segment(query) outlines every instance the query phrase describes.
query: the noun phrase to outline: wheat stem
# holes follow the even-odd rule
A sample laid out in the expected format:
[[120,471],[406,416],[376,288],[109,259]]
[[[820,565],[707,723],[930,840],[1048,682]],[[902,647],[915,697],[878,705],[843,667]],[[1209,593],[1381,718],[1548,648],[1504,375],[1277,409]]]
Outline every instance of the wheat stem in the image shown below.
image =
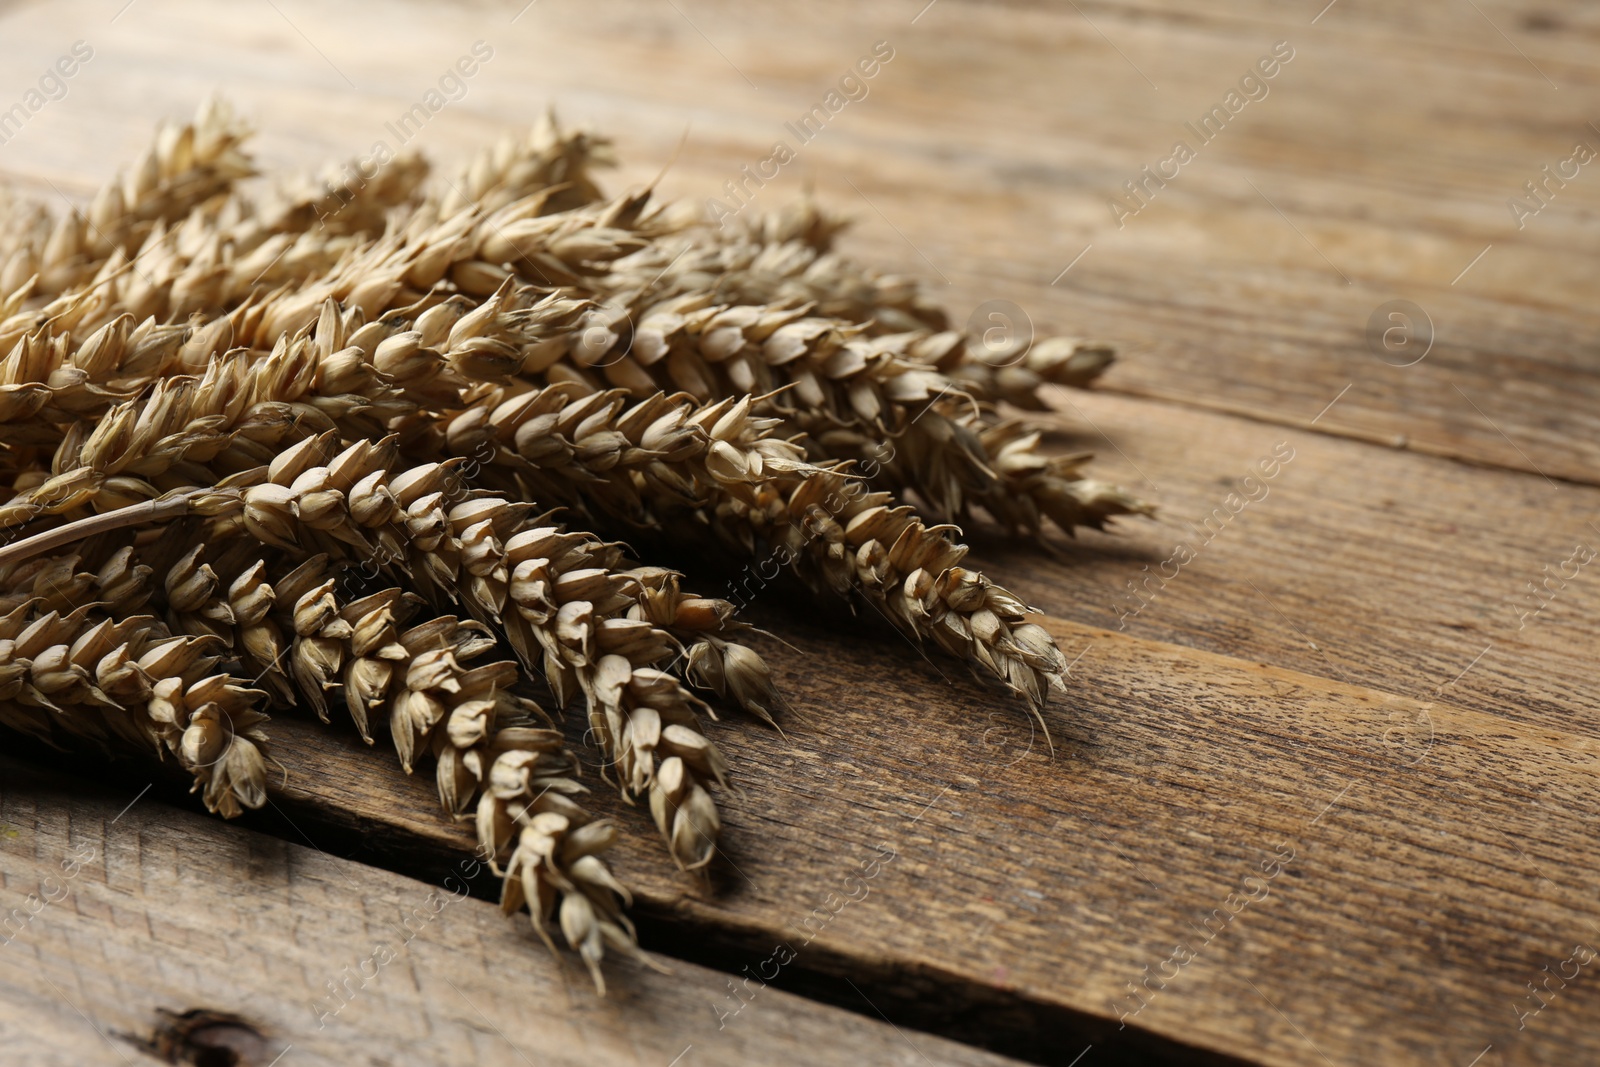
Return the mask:
[[72,521],[56,528],[29,536],[0,549],[0,568],[5,568],[43,553],[78,543],[93,536],[132,527],[147,525],[189,514],[193,500],[204,497],[225,499],[230,495],[213,487],[195,487],[168,494],[160,498],[124,506],[111,511]]

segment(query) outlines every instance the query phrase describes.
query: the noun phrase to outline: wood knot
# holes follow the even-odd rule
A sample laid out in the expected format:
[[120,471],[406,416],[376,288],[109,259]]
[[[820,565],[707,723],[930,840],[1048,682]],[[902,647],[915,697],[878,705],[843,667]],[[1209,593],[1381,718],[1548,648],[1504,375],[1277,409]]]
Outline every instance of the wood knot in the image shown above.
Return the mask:
[[193,1009],[180,1013],[157,1008],[159,1019],[149,1040],[138,1042],[144,1050],[170,1064],[184,1064],[193,1067],[265,1067],[271,1060],[268,1039],[249,1021],[235,1014],[207,1009]]

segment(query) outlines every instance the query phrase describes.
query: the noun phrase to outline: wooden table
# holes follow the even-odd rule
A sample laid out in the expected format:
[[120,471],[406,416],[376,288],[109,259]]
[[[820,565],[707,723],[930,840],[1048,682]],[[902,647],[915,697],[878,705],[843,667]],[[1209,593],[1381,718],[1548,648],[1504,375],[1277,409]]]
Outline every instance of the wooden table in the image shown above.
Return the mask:
[[[139,769],[10,757],[0,789],[0,908],[17,907],[49,877],[63,894],[0,951],[0,1060],[27,1064],[144,1062],[129,1035],[149,1035],[159,1008],[232,1010],[251,1022],[246,1063],[768,1063],[1189,1063],[1490,1065],[1600,1062],[1596,636],[1600,564],[1567,563],[1600,545],[1600,397],[1594,309],[1600,168],[1571,162],[1577,143],[1600,150],[1600,9],[1575,3],[1125,2],[820,4],[770,11],[713,0],[427,4],[74,0],[0,8],[1,109],[81,38],[94,57],[0,149],[0,168],[28,193],[82,198],[143,144],[153,123],[220,87],[259,123],[259,157],[273,169],[362,154],[477,39],[495,49],[464,97],[431,120],[415,143],[438,159],[457,155],[556,103],[563,118],[613,133],[628,163],[612,185],[649,180],[683,146],[660,188],[690,201],[717,195],[882,40],[894,58],[754,199],[772,209],[804,188],[859,219],[847,249],[871,263],[927,276],[958,322],[986,299],[1014,301],[1040,329],[1112,339],[1122,358],[1094,393],[1052,393],[1052,444],[1099,452],[1098,471],[1159,501],[1162,518],[1083,536],[1054,557],[969,530],[985,568],[1041,608],[1073,663],[1071,692],[1048,712],[1053,755],[1016,705],[891,637],[797,605],[757,604],[757,615],[794,643],[763,646],[804,716],[786,739],[737,721],[715,728],[745,791],[725,805],[733,878],[709,893],[670,870],[642,814],[612,805],[629,834],[617,857],[649,947],[675,958],[671,978],[619,965],[608,1001],[485,900],[439,897],[470,836],[439,821],[428,780],[368,781],[359,740],[286,716],[270,732],[297,775],[275,784],[269,809],[226,826]],[[893,850],[868,898],[838,913],[737,1016],[730,981],[769,956],[859,863]],[[420,907],[434,917],[335,1017],[314,1005]],[[1290,458],[1234,514],[1225,501],[1273,450]],[[1275,77],[1242,83],[1280,41]]]

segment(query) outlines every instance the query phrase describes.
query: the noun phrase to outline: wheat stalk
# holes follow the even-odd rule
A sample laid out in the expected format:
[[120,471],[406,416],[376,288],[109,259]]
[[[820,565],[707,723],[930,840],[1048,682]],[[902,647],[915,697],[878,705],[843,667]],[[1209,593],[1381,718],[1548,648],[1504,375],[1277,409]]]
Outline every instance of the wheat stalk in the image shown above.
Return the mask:
[[[9,613],[0,617],[0,723],[51,740],[59,731],[173,753],[193,773],[210,809],[230,815],[265,802],[258,693],[212,671],[224,646],[230,646],[286,703],[294,692],[326,721],[329,693],[340,690],[354,723],[370,743],[369,724],[385,720],[407,773],[420,755],[433,757],[441,802],[453,817],[475,810],[480,852],[506,881],[503,902],[510,911],[526,904],[542,939],[553,919],[605,989],[599,966],[605,944],[646,961],[620,905],[630,897],[599,857],[616,835],[577,803],[585,788],[571,777],[578,763],[534,703],[510,692],[518,673],[513,662],[467,665],[496,644],[487,627],[446,616],[407,626],[422,600],[393,587],[346,602],[339,600],[325,554],[293,566],[277,552],[262,560],[260,547],[244,539],[219,552],[198,543],[168,567],[159,544],[137,555],[131,546],[117,551],[98,572],[81,570],[78,556],[38,559],[11,569]],[[207,638],[174,638],[154,616],[121,615],[155,594],[178,625],[202,626]],[[63,615],[50,603],[93,591],[119,621],[98,617],[94,606]]]
[[[53,739],[119,745],[178,759],[212,808],[228,815],[265,801],[264,708],[304,707],[326,721],[340,705],[367,741],[386,733],[406,772],[430,762],[447,817],[473,819],[509,912],[527,907],[542,938],[557,924],[601,986],[604,949],[640,956],[623,907],[629,896],[600,858],[617,832],[582,809],[574,759],[520,679],[541,672],[560,707],[582,700],[590,733],[624,797],[644,798],[676,864],[696,872],[713,862],[722,822],[711,792],[727,786],[727,764],[703,730],[691,682],[773,724],[785,704],[732,602],[693,595],[675,571],[632,556],[599,532],[685,547],[714,538],[744,562],[777,558],[801,579],[970,664],[1025,698],[1036,717],[1065,660],[1022,602],[969,567],[952,528],[925,521],[894,495],[917,494],[936,518],[966,520],[978,509],[1015,531],[1096,526],[1149,505],[1085,474],[1086,457],[1045,455],[1034,430],[999,407],[1044,409],[1049,386],[1087,384],[1111,362],[1106,346],[1053,337],[1000,361],[948,324],[915,280],[854,265],[832,247],[842,223],[808,202],[713,232],[645,191],[607,198],[592,173],[613,161],[608,140],[542,123],[477,155],[451,180],[410,156],[369,177],[348,166],[284,184],[259,204],[237,183],[253,171],[232,111],[212,103],[190,125],[166,127],[129,176],[101,191],[87,211],[58,218],[40,206],[0,199],[0,464],[10,491],[0,517],[20,538],[0,549],[0,724]],[[516,658],[484,661],[502,640]]]
[[586,789],[571,777],[578,763],[535,703],[510,692],[518,673],[514,662],[467,665],[495,645],[489,627],[444,616],[407,626],[421,599],[395,586],[347,602],[338,596],[326,555],[307,560],[277,582],[272,603],[291,607],[280,614],[294,635],[289,667],[299,690],[326,720],[326,692],[341,688],[352,719],[370,743],[369,721],[386,716],[397,753],[408,773],[418,754],[432,755],[442,804],[456,818],[475,808],[480,852],[504,879],[502,903],[508,912],[527,907],[539,935],[550,945],[547,926],[556,918],[570,946],[580,952],[602,994],[605,986],[599,966],[607,944],[643,961],[632,926],[620,909],[631,897],[599,857],[615,841],[614,827],[591,817],[576,800]]
[[[778,415],[790,433],[805,434],[811,460],[852,460],[869,466],[885,488],[916,491],[942,519],[964,519],[975,502],[1007,526],[1039,534],[1041,517],[1051,518],[1069,533],[1080,524],[1098,528],[1117,515],[1150,513],[1152,506],[1107,484],[1082,477],[1087,455],[1048,457],[1038,451],[1038,437],[1018,423],[991,417],[959,382],[945,373],[951,337],[924,333],[869,337],[867,327],[809,314],[806,305],[718,305],[707,292],[692,292],[650,306],[639,314],[635,330],[588,360],[598,371],[587,371],[574,353],[544,377],[597,390],[610,382],[636,392],[679,388],[702,400],[763,394],[763,410]],[[1056,344],[1046,365],[1070,368],[1057,376],[1069,377],[1078,348]]]
[[[727,781],[723,758],[698,729],[697,701],[663,667],[676,656],[675,641],[645,621],[627,618],[639,596],[633,581],[612,571],[621,551],[586,534],[542,523],[529,506],[483,494],[453,505],[455,462],[425,464],[397,471],[398,439],[355,443],[330,456],[332,436],[307,439],[276,457],[260,482],[238,489],[237,508],[214,519],[221,536],[240,529],[266,545],[301,551],[327,551],[335,558],[378,566],[416,581],[433,594],[460,602],[485,624],[496,626],[529,669],[542,668],[560,706],[581,694],[588,705],[590,727],[628,794],[648,795],[675,860],[686,869],[703,868],[713,857],[721,824],[706,786]],[[669,762],[682,779],[658,777],[658,760]]]

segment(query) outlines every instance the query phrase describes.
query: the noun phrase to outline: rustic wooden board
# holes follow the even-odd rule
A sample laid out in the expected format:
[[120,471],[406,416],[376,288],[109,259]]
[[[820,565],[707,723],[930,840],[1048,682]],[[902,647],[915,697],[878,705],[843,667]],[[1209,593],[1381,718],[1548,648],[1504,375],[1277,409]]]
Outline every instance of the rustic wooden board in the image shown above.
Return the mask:
[[[220,85],[260,120],[262,158],[274,167],[360,153],[476,38],[497,48],[481,77],[417,139],[433,155],[458,153],[527,118],[546,100],[618,137],[631,179],[648,180],[690,132],[662,190],[696,201],[715,194],[881,38],[897,49],[865,101],[850,105],[755,202],[774,207],[812,180],[825,201],[859,217],[850,248],[876,263],[938,280],[957,321],[988,297],[1017,301],[1039,326],[1113,338],[1125,353],[1100,395],[1059,395],[1058,444],[1101,452],[1099,470],[1160,500],[1164,516],[1050,559],[976,534],[984,565],[1051,615],[1080,686],[1049,715],[1058,752],[1046,754],[1018,708],[896,641],[757,603],[798,649],[766,648],[807,717],[786,742],[741,722],[718,729],[747,793],[727,805],[732,863],[715,895],[670,872],[641,815],[601,798],[631,831],[618,865],[639,890],[647,942],[731,972],[760,959],[879,844],[897,850],[879,893],[842,913],[800,954],[795,989],[1047,1063],[1191,1062],[1203,1051],[1257,1063],[1574,1063],[1596,1056],[1594,968],[1567,961],[1600,934],[1594,884],[1596,602],[1583,572],[1519,629],[1523,586],[1594,540],[1600,449],[1591,293],[1600,180],[1588,165],[1519,231],[1505,201],[1582,139],[1600,148],[1594,10],[1488,0],[1447,8],[1238,0],[1213,11],[1165,0],[1142,3],[813,5],[779,14],[716,2],[423,6],[273,4],[255,9],[138,1],[120,14],[80,2],[4,9],[0,48],[13,96],[76,38],[94,41],[96,59],[0,152],[0,168],[45,196],[81,195],[145,142],[150,124]],[[358,740],[287,720],[272,730],[291,775],[255,827],[422,878],[447,871],[468,838],[438,821],[427,780],[368,784]],[[1297,50],[1270,88],[1120,230],[1106,203],[1280,39]],[[1117,634],[1128,579],[1143,580],[1280,440],[1296,458]],[[1437,336],[1416,366],[1391,367],[1369,350],[1369,320],[1380,304],[1402,296],[1425,307]],[[1213,938],[1204,925],[1283,844],[1296,856]],[[1135,1016],[1131,983],[1172,972],[1173,945],[1207,943]],[[515,967],[545,965],[520,943]]]
[[139,798],[28,770],[6,759],[0,803],[0,910],[12,920],[0,949],[0,1035],[6,1062],[39,1065],[149,1063],[134,1041],[150,1039],[161,1009],[231,1011],[255,1029],[244,1066],[311,1064],[473,1063],[478,1064],[747,1064],[751,1062],[999,1065],[1012,1062],[927,1035],[907,1035],[886,1024],[752,984],[749,1001],[720,1027],[712,1006],[729,1001],[728,976],[677,961],[666,976],[634,964],[612,967],[610,996],[599,999],[572,958],[553,959],[523,923],[511,923],[492,904],[462,896],[460,879],[438,884],[417,882]]
[[[1047,420],[1062,447],[1098,448],[1107,474],[1162,501],[1160,521],[1121,524],[1115,534],[1083,533],[1073,551],[1056,560],[978,533],[987,570],[1039,608],[1078,622],[1260,661],[1422,699],[1444,689],[1450,702],[1529,727],[1600,731],[1600,698],[1591,684],[1594,650],[1600,646],[1600,593],[1582,554],[1559,575],[1578,547],[1600,548],[1600,492],[1522,474],[1378,448],[1347,439],[1117,396],[1061,392],[1054,397],[1063,416]],[[1295,452],[1271,480],[1251,472],[1281,444]],[[1230,492],[1257,496],[1235,516],[1224,505]],[[1193,562],[1175,565],[1178,545],[1195,548]]]

